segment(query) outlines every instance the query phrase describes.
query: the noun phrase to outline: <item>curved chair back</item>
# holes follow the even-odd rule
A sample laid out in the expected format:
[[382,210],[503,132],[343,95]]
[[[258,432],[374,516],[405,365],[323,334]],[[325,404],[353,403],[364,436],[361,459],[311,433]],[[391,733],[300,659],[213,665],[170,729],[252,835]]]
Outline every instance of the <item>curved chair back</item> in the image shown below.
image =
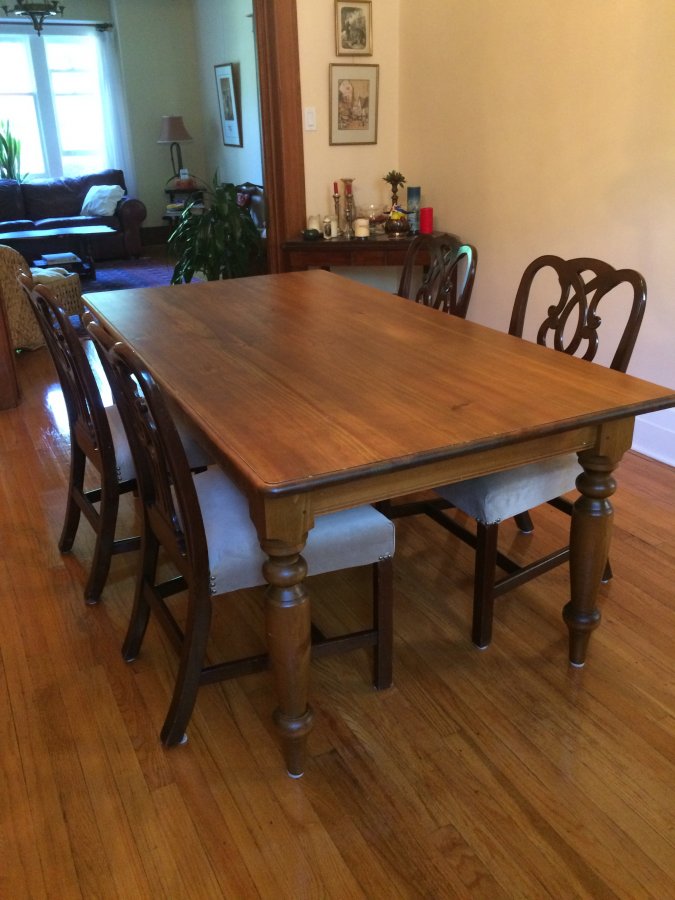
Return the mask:
[[[560,289],[560,299],[553,306],[547,299],[547,315],[538,328],[536,339],[538,344],[551,346],[557,350],[589,360],[594,360],[599,346],[598,331],[602,322],[599,307],[610,291],[618,299],[618,287],[626,284],[631,294],[630,305],[623,329],[619,329],[617,347],[610,363],[611,368],[625,372],[634,348],[644,313],[646,302],[646,285],[643,277],[633,269],[615,269],[608,263],[592,258],[578,258],[566,260],[554,255],[545,255],[536,259],[525,269],[517,292],[509,328],[509,334],[522,337],[535,280],[540,273],[550,269],[557,277]],[[605,303],[607,313],[614,311]]]
[[209,563],[207,543],[200,506],[186,452],[178,430],[154,379],[135,352],[125,344],[115,341],[89,314],[85,314],[86,327],[105,357],[105,364],[114,398],[123,422],[135,464],[139,498],[151,529],[179,571],[195,589],[208,591]]
[[[462,242],[458,236],[446,233],[439,235],[418,235],[411,244],[406,255],[398,291],[398,295],[462,318],[466,317],[476,272],[477,251],[472,245]],[[415,277],[422,265],[423,269],[421,282]]]
[[65,401],[71,432],[88,457],[94,461],[99,461],[97,468],[117,481],[115,453],[108,419],[98,385],[82,344],[69,318],[47,287],[33,284],[29,275],[21,275],[20,281],[34,313],[56,368]]

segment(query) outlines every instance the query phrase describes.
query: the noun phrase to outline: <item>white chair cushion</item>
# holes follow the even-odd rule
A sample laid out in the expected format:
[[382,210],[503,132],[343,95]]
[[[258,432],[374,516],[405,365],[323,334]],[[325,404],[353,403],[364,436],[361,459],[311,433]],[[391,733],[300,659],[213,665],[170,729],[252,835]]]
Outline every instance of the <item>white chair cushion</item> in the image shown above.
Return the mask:
[[582,471],[576,452],[453,484],[436,489],[437,493],[456,507],[482,524],[495,524],[526,511],[575,489],[576,478]]
[[[258,536],[250,517],[247,498],[220,469],[213,467],[205,472],[195,475],[194,479],[201,507],[209,550],[212,592],[216,594],[266,584],[261,568],[267,557],[260,547]],[[395,544],[395,531],[393,523],[370,506],[363,506],[317,517],[314,528],[309,532],[307,543],[302,554],[307,563],[309,575],[371,564],[384,557],[393,556]]]

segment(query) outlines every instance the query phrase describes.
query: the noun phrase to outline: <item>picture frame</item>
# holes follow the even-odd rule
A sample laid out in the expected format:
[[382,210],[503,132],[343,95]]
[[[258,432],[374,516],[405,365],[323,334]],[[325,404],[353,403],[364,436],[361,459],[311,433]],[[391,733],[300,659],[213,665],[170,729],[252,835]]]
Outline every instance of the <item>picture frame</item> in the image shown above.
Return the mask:
[[240,118],[239,65],[234,63],[214,65],[219,110],[224,146],[243,146],[243,139]]
[[377,144],[378,95],[379,65],[373,64],[329,64],[329,92],[330,124],[329,141],[330,145],[355,144]]
[[336,24],[335,28],[336,44],[336,56],[372,56],[372,0],[335,0]]

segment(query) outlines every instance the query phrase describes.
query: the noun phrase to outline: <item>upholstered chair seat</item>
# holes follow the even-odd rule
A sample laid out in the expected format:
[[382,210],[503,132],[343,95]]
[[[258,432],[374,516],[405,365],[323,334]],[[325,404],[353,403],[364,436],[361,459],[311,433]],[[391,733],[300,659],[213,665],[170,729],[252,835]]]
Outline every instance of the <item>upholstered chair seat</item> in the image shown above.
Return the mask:
[[[194,480],[202,514],[209,552],[209,563],[212,593],[219,594],[266,584],[261,568],[267,557],[260,547],[258,536],[250,517],[248,499],[218,468],[214,467],[196,476]],[[303,553],[310,576],[335,571],[342,568],[368,565],[379,559],[394,556],[394,524],[368,505],[317,517]]]
[[484,525],[496,524],[525,512],[575,489],[576,478],[582,471],[576,453],[567,455],[471,479],[439,488],[436,492],[455,507]]

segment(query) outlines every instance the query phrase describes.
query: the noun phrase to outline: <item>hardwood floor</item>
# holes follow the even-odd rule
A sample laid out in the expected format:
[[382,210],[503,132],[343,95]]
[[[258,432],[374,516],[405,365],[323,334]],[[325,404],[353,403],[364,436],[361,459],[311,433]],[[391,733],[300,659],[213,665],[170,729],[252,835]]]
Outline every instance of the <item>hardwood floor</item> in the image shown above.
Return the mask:
[[[18,408],[0,413],[0,611],[0,777],[0,898],[206,898],[672,898],[675,889],[675,470],[629,453],[619,470],[612,560],[615,577],[602,591],[603,622],[593,636],[585,669],[569,668],[561,612],[567,591],[565,567],[556,570],[498,600],[493,645],[482,653],[469,644],[471,561],[469,549],[428,520],[397,522],[394,688],[378,694],[371,689],[365,651],[313,663],[312,693],[316,716],[307,774],[298,782],[286,776],[270,718],[275,702],[267,672],[201,690],[186,745],[166,752],[158,742],[176,658],[152,623],[140,659],[124,664],[120,650],[133,588],[134,555],[115,557],[102,604],[86,608],[81,595],[92,545],[90,528],[83,522],[72,555],[57,552],[69,453],[55,376],[45,349],[21,355],[17,368],[24,399]],[[370,604],[368,570],[313,579],[314,614],[323,624],[349,623]],[[217,643],[233,652],[262,646],[262,592],[240,594],[216,612]],[[568,520],[552,509],[541,509],[531,539],[503,528],[507,543],[537,552],[563,543]],[[123,497],[121,530],[136,528],[132,497]]]

